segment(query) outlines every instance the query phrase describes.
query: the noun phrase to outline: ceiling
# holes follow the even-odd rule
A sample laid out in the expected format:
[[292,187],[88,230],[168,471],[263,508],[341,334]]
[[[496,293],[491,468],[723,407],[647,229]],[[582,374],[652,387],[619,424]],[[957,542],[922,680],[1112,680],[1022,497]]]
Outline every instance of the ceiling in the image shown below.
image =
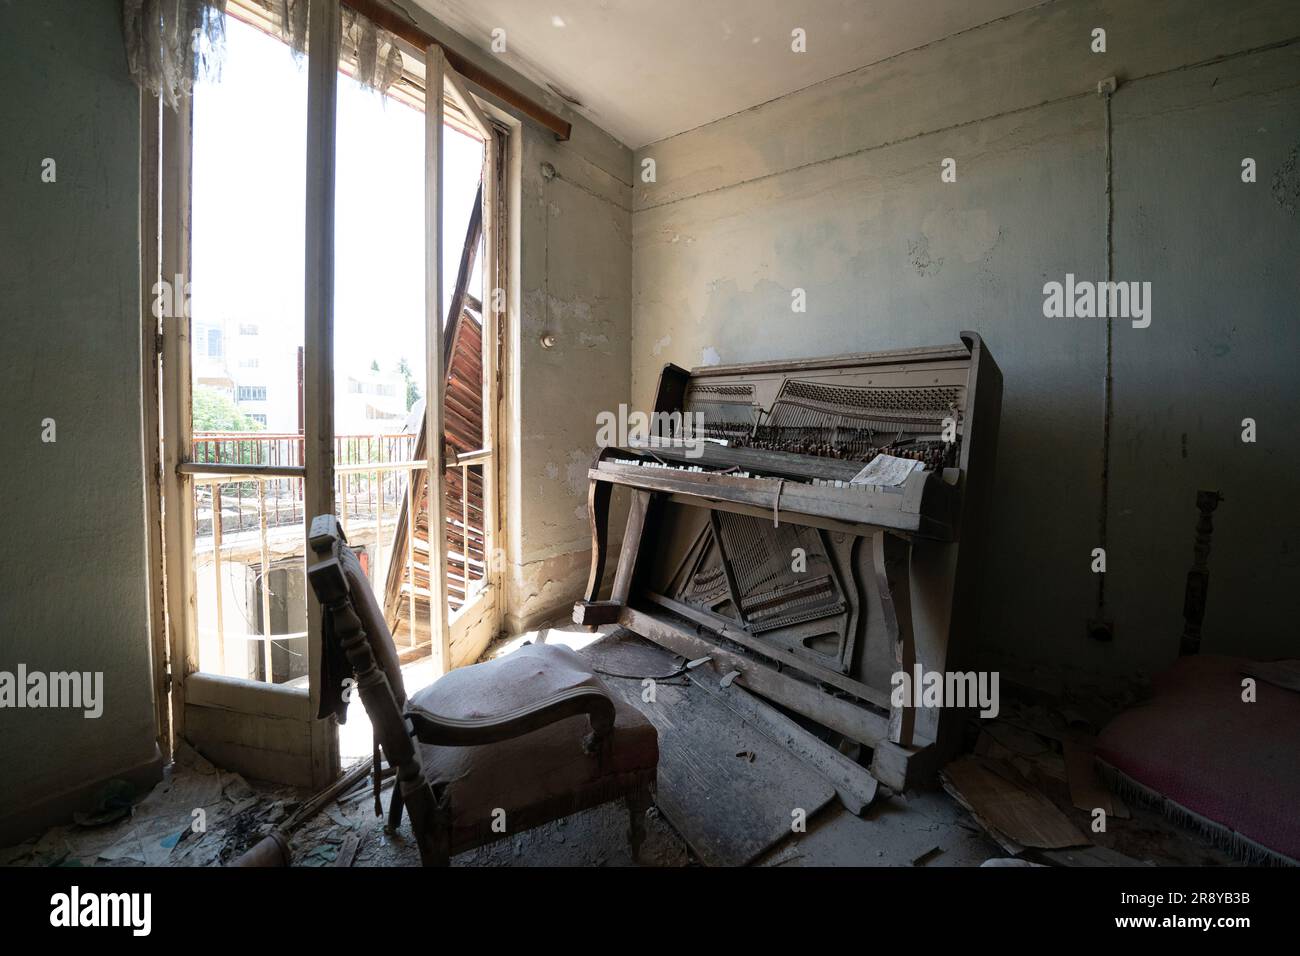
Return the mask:
[[[575,108],[631,148],[637,148],[876,61],[1038,4],[1039,0],[773,0],[403,0],[420,6],[485,50],[490,48],[493,28],[504,28],[507,48],[501,59],[531,80],[578,101]],[[807,52],[792,53],[792,30],[805,30]]]

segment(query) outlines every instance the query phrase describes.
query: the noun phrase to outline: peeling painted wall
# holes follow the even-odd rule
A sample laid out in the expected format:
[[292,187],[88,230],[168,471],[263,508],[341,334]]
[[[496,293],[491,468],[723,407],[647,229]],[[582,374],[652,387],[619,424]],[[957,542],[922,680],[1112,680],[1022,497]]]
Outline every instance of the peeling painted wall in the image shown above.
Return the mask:
[[[608,136],[580,120],[570,141],[562,144],[530,127],[523,128],[519,186],[521,271],[518,314],[517,357],[508,373],[517,377],[518,420],[503,415],[509,477],[506,483],[515,507],[507,507],[507,630],[522,630],[563,611],[578,596],[588,577],[591,538],[587,512],[587,472],[596,453],[596,414],[616,410],[630,395],[631,153],[621,146],[610,150]],[[555,345],[546,349],[541,340],[553,335]],[[616,510],[610,520],[620,528]]]
[[[963,328],[981,331],[1006,376],[982,627],[982,659],[1049,683],[1095,673],[1118,679],[1164,666],[1178,653],[1185,576],[1192,558],[1196,490],[1217,487],[1226,497],[1216,517],[1204,651],[1266,656],[1294,655],[1300,588],[1300,520],[1292,497],[1300,456],[1294,424],[1300,411],[1300,269],[1296,159],[1300,135],[1300,6],[1279,0],[1218,5],[1176,0],[1141,3],[1059,0],[881,62],[637,151],[635,162],[655,158],[657,183],[635,183],[633,223],[632,388],[634,407],[648,408],[663,363],[693,365],[952,343]],[[1104,108],[1095,85],[1112,74],[1122,82],[1113,102],[1114,278],[1153,282],[1153,322],[1146,330],[1116,321],[1107,586],[1116,639],[1102,644],[1085,636],[1085,620],[1095,613],[1096,581],[1088,566],[1098,533],[1106,337],[1104,320],[1044,318],[1042,286],[1067,274],[1102,280],[1106,262]],[[1242,445],[1240,421],[1249,416],[1261,423],[1258,444]],[[1259,183],[1241,183],[1241,158],[1258,160]],[[957,159],[957,183],[939,181],[944,157]],[[1094,27],[1107,29],[1108,53],[1090,51]],[[807,314],[790,311],[795,288],[806,289]]]
[[[138,93],[127,77],[118,2],[62,0],[43,4],[13,3],[0,8],[0,125],[5,131],[0,157],[0,381],[0,460],[3,464],[0,566],[0,669],[103,672],[103,715],[87,720],[80,710],[0,710],[0,842],[16,836],[3,819],[13,812],[136,768],[147,777],[157,760],[149,660],[140,404],[140,339],[138,261]],[[40,180],[45,156],[56,160],[54,184]],[[55,419],[55,443],[41,442],[43,418]]]

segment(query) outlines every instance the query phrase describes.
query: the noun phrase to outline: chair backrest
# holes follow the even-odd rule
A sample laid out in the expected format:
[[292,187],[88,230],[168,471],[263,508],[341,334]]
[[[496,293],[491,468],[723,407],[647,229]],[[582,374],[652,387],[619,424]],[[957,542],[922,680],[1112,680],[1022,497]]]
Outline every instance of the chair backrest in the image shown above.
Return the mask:
[[[396,650],[389,629],[355,553],[348,546],[335,515],[314,517],[308,541],[318,560],[308,567],[308,579],[323,608],[324,619],[322,656],[321,717],[331,713],[342,719],[348,710],[340,691],[346,674],[355,674],[360,698],[371,722],[375,741],[400,781],[390,803],[389,828],[398,826],[403,806],[407,807],[423,864],[447,863],[448,852],[446,834],[437,825],[439,803],[422,771],[420,755],[411,736],[410,724],[404,715],[406,696]],[[377,814],[381,771],[378,750],[373,765]]]
[[391,632],[357,555],[347,544],[342,529],[333,515],[313,518],[310,537],[311,547],[320,560],[308,569],[308,576],[319,599],[325,604],[327,596],[321,593],[325,582],[318,569],[332,560],[337,562],[347,584],[352,606],[363,627],[367,642],[378,666],[384,671],[399,708],[404,707],[407,699],[400,666],[400,661]]

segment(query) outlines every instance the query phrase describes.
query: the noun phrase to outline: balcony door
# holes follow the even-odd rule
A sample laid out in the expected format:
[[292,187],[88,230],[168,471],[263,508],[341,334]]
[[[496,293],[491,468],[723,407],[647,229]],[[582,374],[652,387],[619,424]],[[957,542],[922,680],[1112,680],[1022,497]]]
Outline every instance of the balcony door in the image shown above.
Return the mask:
[[225,61],[218,82],[197,81],[193,97],[177,111],[145,109],[146,143],[158,144],[158,206],[144,214],[160,222],[153,318],[159,337],[162,525],[172,732],[222,766],[266,779],[317,787],[338,775],[340,747],[334,719],[319,720],[320,612],[306,582],[306,529],[315,514],[337,513],[393,628],[404,662],[422,665],[431,677],[476,658],[499,626],[492,554],[497,523],[495,438],[497,321],[486,287],[496,287],[497,134],[437,47],[401,50],[402,76],[385,97],[357,86],[338,57],[347,40],[338,0],[311,0],[307,52],[293,55],[260,5],[230,0]]

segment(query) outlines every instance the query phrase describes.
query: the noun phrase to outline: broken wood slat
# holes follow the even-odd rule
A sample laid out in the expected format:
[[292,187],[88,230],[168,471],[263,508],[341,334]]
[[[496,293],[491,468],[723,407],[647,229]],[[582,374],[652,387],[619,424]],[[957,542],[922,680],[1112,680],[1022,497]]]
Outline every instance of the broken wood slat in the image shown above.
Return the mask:
[[1012,854],[1018,854],[1028,847],[1051,849],[1088,845],[1089,841],[1049,799],[1023,782],[1011,768],[977,756],[967,756],[951,763],[941,771],[940,777],[946,791],[962,804],[989,833],[992,838]]
[[1017,770],[1028,780],[1051,781],[1066,785],[1066,770],[1064,758],[1057,753],[1049,740],[1001,720],[981,721],[981,731],[974,749],[974,754],[1010,765]]
[[344,868],[351,867],[360,844],[360,838],[354,833],[350,833],[346,836],[333,865],[336,867],[340,867]]
[[646,599],[723,636],[748,649],[795,669],[802,670],[817,679],[883,708],[890,708],[889,695],[843,674],[800,657],[776,645],[759,640],[735,621],[718,614],[700,609],[653,592],[646,592]]
[[725,688],[708,676],[701,677],[689,671],[687,676],[774,740],[811,765],[832,784],[845,808],[857,816],[875,799],[878,786],[877,780],[865,768],[819,739],[790,718],[740,685],[735,679]]
[[1117,814],[1117,809],[1111,793],[1097,775],[1092,752],[1067,739],[1064,743],[1064,755],[1070,796],[1075,807],[1090,813],[1097,809],[1103,810],[1108,818]]
[[297,829],[370,774],[373,767],[373,758],[366,758],[311,797],[260,842],[251,848],[230,865],[237,867],[262,866],[290,866],[289,839]]
[[[482,233],[482,187],[481,183],[466,231],[459,270],[443,335],[442,403],[444,440],[449,451],[461,455],[484,446],[484,414],[482,406],[482,320],[468,309],[468,285]],[[414,525],[413,552],[428,554],[428,509],[429,477],[427,469],[408,473],[414,486],[413,500],[400,502],[392,540],[392,554],[403,554]],[[443,477],[444,535],[459,547],[464,535],[455,523],[462,517],[460,469],[449,467]],[[401,623],[396,614],[404,588],[419,581],[420,572],[408,573],[406,563],[391,562],[381,604],[394,634]],[[471,540],[485,541],[484,519],[485,507],[482,476],[471,472],[467,483],[469,511],[477,518],[477,525],[470,528]],[[413,458],[420,459],[427,457],[426,415],[418,430]],[[449,608],[456,611],[458,601],[449,595]],[[428,586],[428,573],[425,569],[423,583]],[[484,546],[480,542],[478,554],[483,555]]]
[[374,765],[373,758],[368,757],[356,764],[323,789],[314,795],[288,818],[278,829],[287,835],[320,812],[326,805],[334,801],[342,794],[370,775]]
[[808,820],[835,797],[835,790],[823,776],[695,683],[657,680],[653,701],[644,701],[641,675],[653,678],[675,673],[679,665],[674,655],[624,633],[617,633],[587,646],[580,652],[598,672],[609,691],[643,713],[658,731],[660,755],[656,790],[658,806],[704,864],[712,866],[743,866],[791,833],[796,809]]
[[[739,671],[748,687],[766,697],[798,711],[853,740],[871,747],[887,743],[888,721],[886,717],[843,698],[824,693],[814,685],[785,674],[764,662],[725,650],[681,626],[645,611],[625,606],[618,622],[635,633],[643,635],[691,660],[703,657],[711,658],[718,677],[731,670]],[[901,780],[898,785],[877,775],[878,780],[896,789],[902,789]]]

